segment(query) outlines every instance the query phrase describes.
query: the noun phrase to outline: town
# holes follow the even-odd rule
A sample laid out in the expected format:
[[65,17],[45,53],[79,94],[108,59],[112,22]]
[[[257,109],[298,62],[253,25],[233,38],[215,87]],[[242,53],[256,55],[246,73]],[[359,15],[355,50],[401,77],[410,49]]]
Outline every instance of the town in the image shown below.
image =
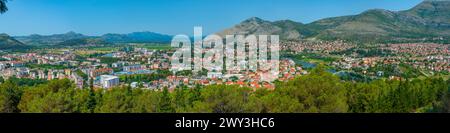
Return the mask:
[[136,88],[155,90],[166,88],[172,91],[179,86],[193,87],[199,84],[203,86],[216,84],[237,85],[244,87],[250,87],[256,90],[260,88],[271,89],[275,88],[274,82],[287,81],[296,77],[307,74],[309,70],[318,64],[323,64],[329,67],[329,71],[345,79],[354,80],[361,80],[385,78],[391,80],[405,78],[416,78],[429,76],[442,75],[447,78],[450,71],[449,63],[450,59],[449,45],[429,43],[385,44],[363,45],[358,45],[341,41],[328,42],[324,41],[315,42],[309,41],[300,42],[290,41],[281,41],[282,55],[280,62],[278,79],[273,82],[261,81],[261,72],[246,70],[235,73],[209,72],[205,70],[195,73],[189,70],[176,72],[168,71],[171,67],[170,61],[175,49],[163,44],[157,47],[139,44],[134,44],[100,47],[92,46],[72,48],[48,48],[31,50],[27,52],[10,52],[2,51],[0,61],[0,76],[5,79],[13,77],[42,80],[65,79],[71,79],[79,89],[92,86],[98,89],[108,89],[118,86],[129,86]]
[[[247,86],[257,89],[262,87],[270,89],[275,88],[273,83],[260,81],[261,77],[257,72],[247,71],[231,74],[222,74],[222,72],[204,72],[207,70],[197,73],[193,73],[188,70],[174,73],[168,70],[171,68],[170,63],[170,59],[175,50],[171,49],[160,49],[134,48],[131,46],[109,52],[86,49],[43,49],[36,52],[24,53],[14,53],[6,54],[1,56],[2,60],[0,63],[0,74],[5,80],[12,77],[44,80],[63,79],[67,78],[73,81],[78,88],[84,88],[92,83],[95,88],[100,88],[107,89],[123,85],[128,85],[134,88],[139,88],[157,90],[161,89],[165,87],[172,90],[180,86],[187,86],[219,84]],[[280,64],[284,79],[291,78],[306,72],[297,66],[290,60],[282,60]]]

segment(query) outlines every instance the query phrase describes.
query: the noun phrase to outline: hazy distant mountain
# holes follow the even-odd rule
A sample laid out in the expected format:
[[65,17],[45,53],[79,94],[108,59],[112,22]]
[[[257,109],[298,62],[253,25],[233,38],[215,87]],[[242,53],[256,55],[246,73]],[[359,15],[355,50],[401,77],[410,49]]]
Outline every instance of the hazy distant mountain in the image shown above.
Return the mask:
[[82,39],[89,38],[89,36],[85,36],[85,35],[73,32],[69,32],[64,34],[44,35],[39,35],[35,34],[28,36],[19,36],[15,37],[16,39],[25,44],[30,45],[55,45],[69,40],[78,39]]
[[163,43],[170,42],[172,37],[168,35],[166,35],[150,32],[136,32],[128,34],[107,34],[100,36],[88,36],[81,34],[73,32],[69,32],[64,34],[44,35],[38,35],[36,34],[28,36],[18,36],[14,38],[25,44],[32,45],[56,45],[71,46],[89,44],[95,44],[116,43]]
[[151,32],[132,32],[134,33],[124,34],[106,34],[100,37],[101,38],[107,42],[114,43],[126,43],[124,42],[131,43],[167,43],[171,41],[172,37],[173,36],[167,35]]
[[446,0],[428,0],[421,3],[415,7],[409,10],[396,12],[380,9],[369,10],[357,15],[328,18],[320,20],[307,24],[287,20],[271,22],[256,18],[250,18],[235,26],[218,33],[219,35],[234,34],[279,34],[281,39],[297,40],[300,39],[340,39],[362,41],[375,41],[398,40],[419,40],[423,38],[450,37],[450,1]]
[[20,42],[6,34],[0,34],[0,50],[13,49],[20,49],[27,48],[28,46],[23,44],[23,43]]

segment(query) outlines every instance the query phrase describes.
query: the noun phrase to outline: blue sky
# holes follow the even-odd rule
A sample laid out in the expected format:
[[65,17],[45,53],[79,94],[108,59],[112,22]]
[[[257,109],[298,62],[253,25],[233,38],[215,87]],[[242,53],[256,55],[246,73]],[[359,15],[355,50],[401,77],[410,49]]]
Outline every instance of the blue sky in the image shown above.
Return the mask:
[[369,9],[379,8],[397,11],[411,8],[423,0],[13,0],[7,4],[10,9],[7,13],[0,15],[0,33],[5,33],[16,36],[19,35],[65,33],[69,31],[73,31],[89,35],[99,35],[107,33],[126,33],[138,31],[150,31],[167,34],[193,34],[193,26],[203,26],[204,34],[213,33],[232,26],[250,17],[258,17],[271,21],[288,19],[300,22],[307,23],[320,19],[328,17],[357,14]]

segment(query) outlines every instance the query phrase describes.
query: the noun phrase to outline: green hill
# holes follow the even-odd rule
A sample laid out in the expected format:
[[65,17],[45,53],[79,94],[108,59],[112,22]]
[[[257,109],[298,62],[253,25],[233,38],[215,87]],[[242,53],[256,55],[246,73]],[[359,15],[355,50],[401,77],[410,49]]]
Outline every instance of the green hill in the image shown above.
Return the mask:
[[410,10],[397,12],[379,9],[369,10],[358,15],[332,18],[317,21],[307,25],[312,28],[316,28],[317,36],[314,37],[324,39],[335,39],[337,38],[342,39],[366,41],[376,41],[391,40],[395,41],[408,40],[422,40],[428,38],[433,38],[450,36],[450,1],[425,1]]
[[20,42],[6,34],[0,34],[0,50],[18,50],[28,48],[28,46]]

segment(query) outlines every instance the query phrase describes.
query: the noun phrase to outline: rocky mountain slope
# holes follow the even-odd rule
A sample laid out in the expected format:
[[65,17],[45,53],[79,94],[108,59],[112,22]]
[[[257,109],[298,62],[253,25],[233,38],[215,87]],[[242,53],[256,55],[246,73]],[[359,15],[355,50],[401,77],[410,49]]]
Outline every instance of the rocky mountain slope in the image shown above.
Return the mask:
[[216,33],[220,35],[237,34],[273,34],[280,35],[280,39],[290,40],[313,39],[331,40],[336,39],[350,40],[367,42],[368,41],[395,41],[410,40],[410,41],[427,39],[440,38],[449,39],[450,33],[450,1],[446,0],[426,0],[411,9],[403,11],[392,11],[380,9],[375,9],[369,10],[357,15],[327,18],[307,24],[286,20],[271,22],[254,17],[246,20],[235,26]]

